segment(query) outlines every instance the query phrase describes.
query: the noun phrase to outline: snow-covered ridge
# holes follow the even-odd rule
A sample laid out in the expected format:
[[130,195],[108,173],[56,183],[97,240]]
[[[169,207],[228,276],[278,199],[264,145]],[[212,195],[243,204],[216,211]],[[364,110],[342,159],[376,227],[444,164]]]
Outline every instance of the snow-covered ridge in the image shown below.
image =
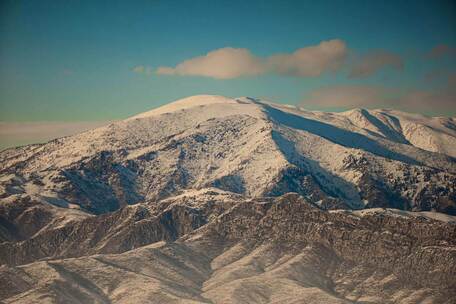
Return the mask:
[[415,114],[394,110],[381,109],[377,110],[356,109],[341,113],[341,115],[346,116],[354,125],[380,134],[391,140],[407,143],[428,151],[443,153],[451,156],[456,157],[456,120],[451,117],[430,117],[419,114]]
[[[389,140],[412,145],[424,150],[441,153],[456,157],[456,120],[451,117],[431,117],[389,109],[378,109],[368,110],[359,108],[340,113],[334,112],[309,111],[292,105],[276,104],[267,101],[254,99],[249,97],[233,98],[215,95],[197,95],[178,100],[155,109],[134,116],[126,120],[159,116],[163,114],[199,107],[205,107],[217,105],[217,109],[223,113],[225,108],[241,108],[246,104],[250,105],[250,115],[259,116],[259,112],[252,113],[252,105],[261,110],[261,104],[277,108],[303,116],[319,120],[345,128],[353,130],[353,125],[365,132],[372,132]],[[231,111],[226,111],[227,116]]]
[[[249,197],[277,196],[289,192],[297,192],[322,208],[353,208],[392,207],[409,210],[433,210],[450,213],[456,212],[456,163],[452,157],[456,154],[454,120],[410,115],[395,111],[357,109],[342,113],[310,111],[292,106],[282,105],[247,97],[231,98],[221,96],[201,95],[183,99],[134,117],[76,135],[54,140],[44,145],[32,145],[0,152],[0,185],[0,196],[32,196],[44,201],[60,202],[62,206],[79,206],[84,210],[101,213],[114,210],[125,205],[144,201],[161,200],[184,191],[215,188]],[[411,125],[421,126],[412,133]]]
[[[309,111],[292,105],[276,104],[268,101],[255,99],[247,97],[233,98],[215,95],[197,95],[178,100],[152,110],[138,114],[126,120],[149,118],[184,110],[188,110],[197,107],[204,108],[213,107],[223,116],[232,114],[232,109],[241,109],[247,114],[258,117],[263,105],[269,106],[306,117],[337,125],[345,129],[353,130],[353,126],[360,128],[362,132],[372,132],[390,140],[412,145],[421,149],[433,152],[443,153],[456,158],[456,119],[451,117],[431,117],[389,109],[376,109],[370,110],[358,108],[340,113],[336,112]],[[246,104],[249,105],[249,109],[243,109]]]

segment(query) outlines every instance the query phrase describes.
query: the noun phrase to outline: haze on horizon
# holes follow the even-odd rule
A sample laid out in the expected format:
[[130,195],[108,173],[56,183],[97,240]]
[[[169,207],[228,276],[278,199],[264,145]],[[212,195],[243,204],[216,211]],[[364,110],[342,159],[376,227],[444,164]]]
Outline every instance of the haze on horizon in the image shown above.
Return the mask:
[[298,105],[311,110],[341,111],[356,107],[371,108],[389,108],[438,116],[456,116],[456,4],[452,1],[415,2],[389,1],[382,3],[355,1],[322,1],[318,3],[307,1],[220,1],[216,3],[209,1],[144,1],[126,2],[87,1],[75,2],[37,1],[33,2],[5,0],[0,5],[0,148],[41,141],[101,125],[107,121],[121,119],[187,96],[199,94],[213,94],[229,96],[253,96],[277,102]]

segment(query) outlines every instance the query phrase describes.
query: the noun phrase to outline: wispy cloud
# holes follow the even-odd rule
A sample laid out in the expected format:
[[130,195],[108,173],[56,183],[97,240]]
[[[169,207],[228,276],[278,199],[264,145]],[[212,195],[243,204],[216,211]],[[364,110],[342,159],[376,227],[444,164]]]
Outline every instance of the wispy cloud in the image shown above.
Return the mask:
[[147,76],[152,74],[152,68],[147,66],[141,65],[140,65],[133,67],[132,70],[134,73],[147,75]]
[[66,76],[70,76],[74,74],[74,71],[71,69],[66,68],[64,69],[63,70],[63,75]]
[[108,124],[110,121],[93,121],[85,122],[87,121],[73,122],[49,122],[43,121],[41,122],[0,122],[0,149],[21,145],[46,142],[52,139],[75,134],[94,128]]
[[388,51],[381,50],[377,51],[373,51],[366,54],[360,58],[356,60],[350,72],[349,76],[353,78],[358,78],[370,76],[383,69],[387,67],[390,67],[397,70],[402,70],[404,66],[404,62],[402,58],[397,54]]
[[438,59],[444,57],[448,55],[452,56],[456,56],[456,47],[452,47],[446,44],[439,44],[432,48],[426,55],[427,58],[434,59]]
[[[456,73],[453,73],[448,76],[448,86],[451,88],[456,88]],[[455,105],[456,107],[456,104]]]
[[215,50],[210,52],[205,55],[189,59],[182,62],[173,67],[159,67],[155,72],[160,75],[201,76],[219,79],[230,79],[245,76],[254,76],[268,73],[301,77],[315,77],[329,71],[334,71],[340,68],[346,57],[347,53],[347,48],[345,43],[341,40],[336,39],[334,40],[324,41],[317,45],[305,47],[297,50],[290,54],[276,54],[269,57],[258,57],[251,53],[248,49],[227,47]]
[[426,83],[431,83],[442,82],[442,80],[446,77],[447,77],[450,72],[450,71],[445,69],[439,68],[435,68],[431,70],[430,70],[423,75],[423,81]]
[[390,88],[379,86],[349,85],[341,86],[329,86],[320,88],[313,91],[301,103],[302,106],[317,106],[321,108],[352,108],[356,107],[379,108],[386,107],[400,109],[412,112],[420,112],[438,113],[446,115],[454,115],[456,103],[456,90],[451,86],[451,82],[455,80],[451,76],[448,82],[448,87],[438,90],[425,90],[417,89],[401,90],[397,88]]
[[346,108],[359,107],[364,107],[374,105],[379,105],[384,103],[387,94],[392,92],[388,89],[383,87],[375,86],[351,85],[341,85],[337,86],[329,86],[320,88],[313,91],[310,94],[302,103],[304,105],[313,105],[325,108],[338,107]]
[[[426,90],[411,90],[402,96],[397,99],[397,105],[402,109],[407,110],[411,112],[424,112],[439,113],[442,115],[455,115],[456,99],[456,91],[449,89],[436,91]],[[392,103],[390,107],[395,107],[396,103]]]

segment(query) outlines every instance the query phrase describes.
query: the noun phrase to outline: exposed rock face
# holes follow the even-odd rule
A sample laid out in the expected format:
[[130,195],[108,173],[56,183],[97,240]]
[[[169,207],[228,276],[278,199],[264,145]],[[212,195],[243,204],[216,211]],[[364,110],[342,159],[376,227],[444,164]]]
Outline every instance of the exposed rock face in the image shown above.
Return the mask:
[[[212,190],[205,190],[195,193],[188,193],[165,201],[161,207],[142,204],[124,208],[112,214],[84,219],[40,236],[40,240],[11,243],[22,248],[9,256],[2,255],[2,261],[5,265],[0,268],[1,296],[5,303],[33,303],[44,299],[52,303],[135,303],[139,302],[170,303],[177,301],[212,303],[265,303],[290,301],[312,303],[423,303],[451,303],[456,297],[456,222],[448,223],[408,213],[400,215],[386,211],[380,211],[358,214],[347,211],[328,212],[320,210],[296,194],[290,194],[271,200],[246,200],[236,195]],[[19,267],[12,265],[33,262]],[[1,252],[13,252],[3,247]],[[24,257],[20,257],[20,252],[28,252]],[[45,261],[31,262],[46,257]]]
[[0,264],[19,265],[45,258],[76,257],[97,253],[118,253],[162,240],[173,241],[179,237],[207,223],[209,217],[213,217],[230,206],[228,202],[222,204],[221,197],[218,202],[211,203],[209,200],[206,207],[196,209],[185,204],[163,202],[158,205],[153,203],[148,205],[140,204],[123,208],[113,213],[88,218],[78,221],[73,221],[64,226],[43,230],[20,242],[13,241],[0,243]]
[[17,242],[26,240],[43,232],[61,227],[70,222],[92,217],[88,214],[78,210],[54,207],[53,205],[32,200],[27,196],[12,200],[4,200],[0,206],[0,242]]
[[456,131],[453,119],[423,117],[389,110],[355,110],[343,113],[310,112],[293,107],[277,105],[249,98],[234,99],[217,96],[195,96],[108,126],[42,144],[0,151],[0,301],[7,303],[379,303],[454,303],[456,299],[456,163]]

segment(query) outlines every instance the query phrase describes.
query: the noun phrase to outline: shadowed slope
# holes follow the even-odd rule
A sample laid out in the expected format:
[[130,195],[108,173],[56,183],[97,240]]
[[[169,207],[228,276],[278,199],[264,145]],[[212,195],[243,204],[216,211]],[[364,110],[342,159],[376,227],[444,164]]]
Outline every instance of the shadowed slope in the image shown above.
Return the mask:
[[337,127],[315,120],[308,119],[294,114],[284,112],[278,109],[265,104],[264,107],[269,117],[274,121],[280,124],[296,129],[312,133],[327,139],[333,142],[349,148],[360,149],[382,157],[387,158],[414,165],[420,165],[420,163],[414,159],[402,154],[392,151],[366,136],[356,133],[347,131]]

